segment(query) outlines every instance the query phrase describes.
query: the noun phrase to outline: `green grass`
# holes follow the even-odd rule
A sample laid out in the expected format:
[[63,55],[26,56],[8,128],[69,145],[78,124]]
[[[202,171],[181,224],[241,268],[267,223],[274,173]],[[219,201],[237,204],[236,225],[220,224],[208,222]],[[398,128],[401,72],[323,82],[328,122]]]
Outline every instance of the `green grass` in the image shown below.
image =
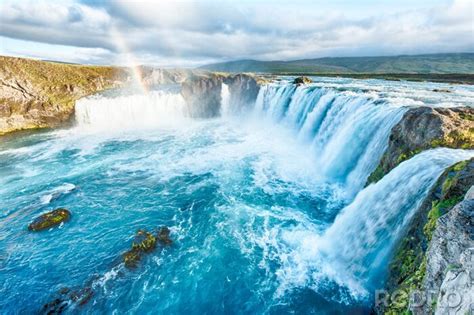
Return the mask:
[[410,55],[378,57],[343,57],[310,59],[290,61],[269,61],[243,60],[212,64],[200,68],[216,71],[235,72],[256,72],[276,74],[299,75],[317,75],[332,76],[336,75],[360,78],[376,78],[396,80],[421,80],[464,83],[474,83],[474,53],[454,53],[448,54]]

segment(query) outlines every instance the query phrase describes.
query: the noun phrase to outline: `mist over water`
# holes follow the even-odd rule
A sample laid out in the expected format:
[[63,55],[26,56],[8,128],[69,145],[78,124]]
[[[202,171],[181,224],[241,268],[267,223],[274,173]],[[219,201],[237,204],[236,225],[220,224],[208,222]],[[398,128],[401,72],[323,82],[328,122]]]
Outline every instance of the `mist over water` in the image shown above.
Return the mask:
[[[2,202],[0,232],[0,281],[5,298],[0,303],[0,309],[8,313],[36,310],[54,298],[57,291],[64,287],[80,288],[91,282],[95,293],[91,302],[70,312],[99,312],[103,310],[144,313],[295,313],[369,312],[373,290],[382,283],[386,263],[397,237],[431,186],[445,167],[474,155],[472,151],[441,149],[427,151],[403,163],[378,182],[363,189],[366,179],[377,164],[386,147],[390,131],[407,109],[402,101],[393,101],[393,91],[366,92],[359,82],[330,82],[323,85],[297,86],[284,83],[263,86],[253,108],[242,114],[232,106],[228,87],[223,85],[220,117],[204,120],[192,119],[181,95],[173,89],[151,91],[146,94],[132,92],[107,94],[81,100],[76,104],[76,127],[69,129],[31,135],[7,141],[0,147],[0,198]],[[162,225],[170,227],[173,246],[146,256],[136,270],[128,271],[120,263],[120,255],[128,249],[137,229],[151,230]],[[28,233],[25,228],[35,216],[58,207],[71,209],[72,220],[60,228],[37,234]],[[452,97],[452,102],[465,102],[467,96]]]

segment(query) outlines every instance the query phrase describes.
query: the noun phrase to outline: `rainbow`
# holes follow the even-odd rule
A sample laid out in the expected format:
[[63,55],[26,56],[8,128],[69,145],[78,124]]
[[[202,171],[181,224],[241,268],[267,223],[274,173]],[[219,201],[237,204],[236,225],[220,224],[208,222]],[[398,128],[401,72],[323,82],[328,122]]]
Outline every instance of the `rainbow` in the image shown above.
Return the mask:
[[143,81],[143,77],[142,69],[138,61],[129,47],[125,39],[120,32],[117,27],[113,26],[111,29],[111,36],[119,52],[126,56],[126,62],[127,66],[131,69],[132,77],[134,81],[139,88],[145,95],[149,90],[147,84]]

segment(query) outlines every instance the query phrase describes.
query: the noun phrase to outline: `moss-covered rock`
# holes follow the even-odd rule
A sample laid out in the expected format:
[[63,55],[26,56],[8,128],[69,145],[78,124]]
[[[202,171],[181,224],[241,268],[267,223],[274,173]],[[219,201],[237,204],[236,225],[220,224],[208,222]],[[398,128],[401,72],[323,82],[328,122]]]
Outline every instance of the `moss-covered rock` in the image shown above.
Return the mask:
[[134,240],[132,244],[132,248],[130,250],[123,254],[123,259],[124,263],[127,268],[136,268],[143,255],[145,253],[151,252],[156,246],[156,237],[152,234],[144,230],[138,230]]
[[60,208],[44,214],[35,219],[27,228],[31,231],[40,231],[48,229],[59,225],[64,222],[66,222],[70,219],[71,215],[69,210],[62,208]]
[[158,231],[156,235],[153,234],[144,230],[140,230],[138,231],[132,244],[132,248],[123,254],[123,261],[126,267],[130,269],[137,267],[143,256],[145,254],[152,252],[156,248],[157,244],[164,246],[170,245],[173,242],[170,238],[170,230],[166,227],[161,227]]
[[86,66],[42,61],[29,59],[0,56],[0,135],[13,131],[29,129],[55,127],[68,121],[73,114],[75,101],[80,98],[103,90],[123,85],[129,76],[125,68],[102,66]]
[[421,206],[417,211],[404,236],[401,240],[390,263],[387,284],[387,290],[392,293],[396,291],[407,293],[405,299],[397,299],[397,303],[391,303],[388,308],[379,311],[379,313],[392,314],[402,314],[410,312],[409,305],[409,298],[411,293],[422,289],[428,264],[426,254],[439,218],[449,212],[457,203],[461,201],[466,193],[474,183],[474,158],[470,160],[460,162],[445,170],[431,190]]
[[409,109],[404,115],[399,123],[393,127],[390,135],[388,147],[377,167],[368,178],[367,184],[376,182],[402,162],[410,158],[424,150],[441,147],[468,149],[474,149],[474,121],[472,118],[474,115],[474,108],[467,107],[453,108],[448,109],[442,108],[417,107]]

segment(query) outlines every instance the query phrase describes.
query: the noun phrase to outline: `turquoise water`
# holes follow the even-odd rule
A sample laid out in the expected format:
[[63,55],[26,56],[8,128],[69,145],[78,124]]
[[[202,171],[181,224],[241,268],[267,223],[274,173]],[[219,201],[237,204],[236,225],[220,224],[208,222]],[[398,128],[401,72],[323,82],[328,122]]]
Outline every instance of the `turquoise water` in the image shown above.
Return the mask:
[[[125,133],[104,136],[75,134],[70,131],[38,134],[5,143],[0,156],[2,215],[0,228],[2,263],[1,279],[3,296],[0,308],[9,313],[32,312],[55,298],[56,292],[64,287],[81,288],[94,281],[94,300],[82,307],[81,311],[111,310],[144,312],[159,311],[202,313],[239,312],[275,312],[302,308],[339,307],[313,291],[286,282],[281,261],[288,252],[282,239],[285,232],[300,229],[322,230],[346,203],[338,194],[338,188],[320,182],[314,177],[316,173],[302,147],[285,145],[283,138],[271,142],[265,132],[260,135],[217,121],[192,123],[184,128]],[[151,230],[162,225],[170,227],[174,244],[170,248],[152,253],[144,259],[138,269],[129,272],[119,265],[120,255],[130,247],[132,237],[139,228]],[[29,222],[41,212],[64,206],[72,212],[72,220],[60,228],[40,233],[29,233],[26,229]],[[308,300],[306,307],[300,306],[301,299]]]
[[[5,314],[38,313],[44,304],[60,297],[59,291],[67,287],[74,291],[89,288],[94,295],[83,306],[72,302],[65,311],[71,313],[170,313],[211,314],[234,313],[296,314],[369,313],[374,289],[382,287],[385,268],[393,244],[427,191],[445,167],[472,156],[474,152],[442,149],[426,152],[402,164],[377,184],[363,189],[366,178],[375,167],[386,146],[390,130],[407,108],[365,95],[341,94],[332,88],[269,86],[261,91],[254,108],[245,117],[236,115],[206,120],[186,118],[185,105],[178,95],[156,92],[143,96],[109,96],[80,101],[77,110],[77,125],[71,129],[28,134],[6,139],[0,145],[0,311]],[[172,246],[158,249],[144,257],[137,268],[130,270],[123,266],[121,255],[130,248],[136,231],[142,229],[152,231],[165,225],[171,229]],[[27,226],[37,215],[63,206],[72,212],[72,219],[60,227],[38,233],[27,232]],[[233,103],[223,94],[222,107]]]

